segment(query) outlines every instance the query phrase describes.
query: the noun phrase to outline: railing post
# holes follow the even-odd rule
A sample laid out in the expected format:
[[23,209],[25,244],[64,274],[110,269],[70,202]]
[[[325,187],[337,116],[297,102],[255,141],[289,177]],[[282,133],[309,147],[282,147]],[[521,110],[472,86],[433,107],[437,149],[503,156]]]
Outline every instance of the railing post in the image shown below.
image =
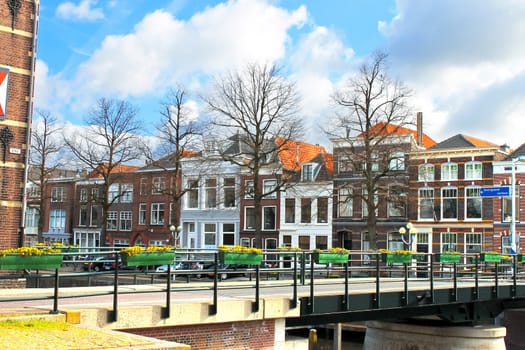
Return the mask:
[[457,292],[458,293],[457,274],[457,265],[454,261],[453,266],[453,301],[456,302],[457,302],[458,298]]
[[257,312],[259,311],[260,301],[260,266],[258,265],[256,265],[256,275],[255,294],[255,301],[252,305],[252,312]]
[[407,263],[403,263],[404,267],[404,286],[403,301],[405,306],[408,305],[408,265]]
[[433,254],[432,254],[428,257],[430,257],[429,267],[430,285],[430,302],[433,303],[434,303],[435,299],[434,288],[434,279]]
[[473,259],[475,259],[475,291],[474,289],[475,300],[479,299],[479,267],[478,256],[477,256]]
[[163,313],[162,317],[165,318],[169,318],[170,316],[171,295],[171,277],[172,279],[171,273],[171,269],[172,263],[168,263],[167,276],[166,297],[166,306],[164,310],[163,309]]
[[116,322],[118,318],[118,266],[119,254],[121,253],[115,253],[115,259],[116,267],[114,271],[114,280],[113,301],[113,309],[110,313],[110,322]]
[[305,277],[306,259],[306,252],[304,252],[302,253],[301,266],[301,285],[305,286]]
[[53,308],[52,313],[54,314],[58,314],[58,298],[59,280],[59,276],[58,269],[59,268],[55,269],[54,284],[54,289]]
[[513,280],[513,284],[511,294],[513,298],[517,296],[517,255],[515,254],[512,255],[513,259],[513,264],[512,268],[513,274],[512,278]]
[[495,264],[495,277],[494,282],[493,297],[497,298],[499,294],[499,272],[498,274],[499,265],[496,261]]
[[314,309],[314,260],[314,254],[310,252],[310,295],[309,302],[308,304],[310,313],[313,313]]
[[298,289],[297,282],[297,253],[294,253],[294,257],[293,274],[293,298],[290,304],[291,309],[292,308],[296,308],[297,306]]
[[213,296],[213,304],[209,306],[209,315],[216,315],[217,313],[217,309],[218,297],[217,292],[218,294],[217,288],[218,290],[218,252],[214,253],[214,275]]
[[376,288],[375,303],[375,307],[378,308],[379,308],[381,304],[380,289],[380,271],[379,262],[380,256],[379,258],[379,253],[376,253],[376,267],[375,265],[376,273]]
[[345,290],[344,305],[344,309],[345,311],[349,311],[349,285],[348,280],[349,278],[348,273],[349,275],[348,261],[344,264],[345,276]]

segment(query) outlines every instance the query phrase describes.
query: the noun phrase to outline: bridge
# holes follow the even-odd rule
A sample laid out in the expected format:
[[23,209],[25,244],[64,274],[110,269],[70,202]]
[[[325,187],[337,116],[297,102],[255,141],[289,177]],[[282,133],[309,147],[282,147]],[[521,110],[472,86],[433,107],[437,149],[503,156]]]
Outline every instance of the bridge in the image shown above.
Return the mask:
[[[169,270],[164,273],[148,270],[110,269],[106,271],[84,271],[79,268],[83,263],[74,255],[64,262],[61,268],[53,270],[32,271],[23,273],[16,271],[0,276],[5,281],[25,281],[24,289],[0,289],[0,305],[3,310],[46,310],[52,313],[64,312],[72,322],[108,329],[124,330],[144,335],[157,336],[169,329],[171,339],[184,339],[183,333],[215,332],[219,328],[230,330],[242,324],[260,345],[271,341],[275,344],[283,341],[285,330],[291,328],[375,320],[393,320],[407,322],[417,319],[431,317],[433,324],[464,326],[481,324],[498,316],[502,311],[525,307],[525,288],[523,268],[516,255],[498,262],[482,262],[478,256],[462,256],[459,263],[439,263],[431,254],[400,264],[383,263],[378,253],[371,260],[351,259],[363,256],[364,252],[352,252],[347,263],[340,264],[312,265],[311,251],[297,254],[290,260],[284,260],[280,252],[265,252],[266,260],[259,266],[251,266],[233,271],[216,264],[206,270]],[[217,252],[188,252],[182,254],[189,263],[197,255],[200,260],[217,263]],[[118,251],[90,253],[104,256],[106,261],[118,263]],[[241,274],[245,276],[221,280],[223,274]],[[213,277],[195,278],[196,273]],[[265,329],[266,333],[261,335],[259,329]]]

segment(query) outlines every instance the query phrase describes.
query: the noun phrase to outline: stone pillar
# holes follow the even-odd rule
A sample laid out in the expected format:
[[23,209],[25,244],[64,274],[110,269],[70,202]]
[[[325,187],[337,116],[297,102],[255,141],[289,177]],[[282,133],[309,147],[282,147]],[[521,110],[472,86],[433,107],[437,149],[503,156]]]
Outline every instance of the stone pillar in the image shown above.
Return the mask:
[[503,327],[493,326],[475,326],[471,327],[463,326],[451,326],[447,327],[429,326],[421,326],[412,324],[371,321],[367,323],[367,328],[363,350],[370,350],[396,349],[419,350],[440,350],[444,349],[471,350],[505,350],[505,345],[504,338],[507,330]]
[[523,326],[525,319],[525,309],[508,309],[504,311],[502,319],[500,319],[501,325],[502,326],[506,327],[507,331],[506,343],[508,350],[521,349],[525,349],[525,333],[523,330]]

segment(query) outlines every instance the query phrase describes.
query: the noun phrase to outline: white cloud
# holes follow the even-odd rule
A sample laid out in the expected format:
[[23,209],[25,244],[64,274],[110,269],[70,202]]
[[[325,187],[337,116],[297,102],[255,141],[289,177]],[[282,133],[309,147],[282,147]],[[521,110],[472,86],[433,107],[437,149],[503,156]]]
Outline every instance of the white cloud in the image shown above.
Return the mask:
[[92,8],[97,4],[98,0],[82,0],[77,4],[70,2],[65,2],[60,4],[56,9],[56,15],[61,18],[69,20],[94,21],[99,20],[104,18],[104,11],[100,8]]

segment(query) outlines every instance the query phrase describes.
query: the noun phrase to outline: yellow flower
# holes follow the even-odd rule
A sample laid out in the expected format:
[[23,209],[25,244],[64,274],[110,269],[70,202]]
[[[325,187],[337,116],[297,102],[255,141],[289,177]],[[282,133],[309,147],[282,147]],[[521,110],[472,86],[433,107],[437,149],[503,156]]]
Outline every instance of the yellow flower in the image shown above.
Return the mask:
[[122,249],[121,252],[129,256],[134,256],[144,252],[148,253],[149,252],[169,252],[176,248],[175,247],[169,246],[150,246],[144,249],[143,247],[139,246],[133,246]]
[[395,250],[383,249],[379,249],[378,252],[382,254],[386,254],[405,255],[412,255],[413,253],[413,251],[409,250]]
[[33,256],[51,254],[57,254],[62,253],[60,249],[49,248],[45,248],[29,247],[25,246],[23,247],[15,248],[11,248],[5,249],[0,251],[0,256],[4,256],[10,254],[18,254],[22,256]]
[[262,250],[263,249],[246,247],[238,245],[230,246],[222,245],[218,245],[218,249],[225,252],[240,253],[241,253],[262,254]]

